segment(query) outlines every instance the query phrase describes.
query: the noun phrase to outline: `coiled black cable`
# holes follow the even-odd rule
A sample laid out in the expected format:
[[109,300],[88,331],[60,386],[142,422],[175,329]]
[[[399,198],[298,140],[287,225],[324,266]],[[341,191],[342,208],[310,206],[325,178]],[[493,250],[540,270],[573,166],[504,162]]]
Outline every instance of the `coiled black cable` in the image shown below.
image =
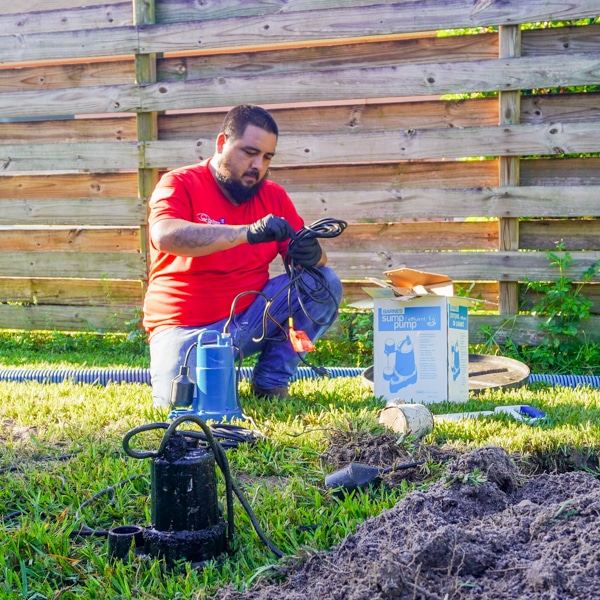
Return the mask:
[[[295,291],[301,310],[308,319],[319,326],[330,326],[334,322],[339,304],[330,290],[325,277],[317,266],[298,265],[293,258],[294,247],[307,239],[318,239],[333,238],[341,235],[347,226],[347,222],[339,219],[331,218],[322,218],[303,228],[297,232],[295,237],[290,241],[284,261],[286,272],[291,280],[288,290],[288,302],[290,319],[292,315],[292,306],[293,292]],[[310,298],[314,303],[324,304],[334,300],[336,304],[336,310],[333,317],[329,320],[324,322],[312,317],[302,301],[303,296]],[[329,376],[326,368],[313,365],[300,353],[298,353],[301,361],[320,375]]]
[[[317,266],[307,266],[299,265],[293,258],[293,250],[296,245],[307,239],[318,239],[333,238],[341,235],[347,226],[347,222],[339,219],[331,218],[322,218],[300,229],[290,241],[288,246],[288,250],[284,258],[284,267],[291,282],[269,299],[264,293],[257,291],[246,291],[238,294],[232,303],[230,315],[224,327],[224,332],[228,334],[231,324],[235,318],[235,307],[239,299],[246,295],[253,294],[265,298],[266,303],[263,315],[263,330],[262,335],[252,341],[258,342],[263,340],[280,341],[287,341],[289,337],[284,327],[271,315],[270,308],[280,295],[287,292],[288,311],[289,319],[293,318],[292,304],[294,291],[301,309],[307,318],[312,322],[320,326],[329,326],[334,322],[337,309],[329,321],[321,322],[310,314],[303,301],[302,297],[308,297],[317,304],[324,304],[334,299],[325,277]],[[328,376],[327,368],[316,366],[307,361],[302,353],[298,352],[301,361],[319,375]],[[281,338],[267,338],[268,321],[274,323],[282,333]]]

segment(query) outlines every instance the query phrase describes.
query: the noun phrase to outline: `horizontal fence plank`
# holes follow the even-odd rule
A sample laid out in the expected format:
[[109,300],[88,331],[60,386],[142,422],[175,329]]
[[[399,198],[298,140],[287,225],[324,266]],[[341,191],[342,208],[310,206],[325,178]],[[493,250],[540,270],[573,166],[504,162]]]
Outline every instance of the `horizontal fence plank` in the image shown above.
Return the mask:
[[[403,102],[356,101],[339,105],[297,106],[286,108],[274,108],[270,110],[278,124],[281,140],[290,134],[372,131],[389,131],[409,129],[463,128],[477,126],[494,126],[498,124],[498,102],[496,98],[481,98],[477,99],[442,101],[437,99]],[[600,119],[600,93],[558,94],[523,96],[521,100],[521,123],[544,123],[592,121]],[[189,141],[191,136],[208,139],[215,138],[223,119],[225,110],[158,115],[159,139],[166,141],[181,140]]]
[[[360,100],[335,105],[297,106],[286,108],[271,108],[270,112],[277,122],[281,140],[291,134],[326,133],[345,133],[365,131],[387,131],[416,128],[428,129],[498,125],[498,103],[495,97],[457,101],[423,100],[412,102],[384,102]],[[188,141],[193,137],[215,139],[224,118],[225,111],[204,111],[187,113],[158,115],[159,139],[167,141],[179,140]],[[591,119],[597,112],[590,111]]]
[[[545,252],[363,252],[343,253],[333,249],[328,252],[328,264],[333,267],[342,279],[356,280],[371,277],[381,278],[384,271],[404,267],[447,274],[451,279],[458,281],[522,281],[526,278],[533,281],[553,281],[558,275],[557,268],[551,266]],[[600,252],[595,250],[586,252],[570,252],[573,262],[564,272],[565,277],[577,280],[596,261],[600,259]],[[282,268],[275,264],[273,271],[278,271]],[[600,281],[598,274],[593,281]]]
[[81,306],[73,307],[61,305],[51,306],[33,306],[0,304],[0,328],[15,329],[21,329],[31,331],[38,330],[61,331],[118,331],[123,332],[131,329],[130,322],[138,318],[138,307],[124,306]]
[[573,26],[532,30],[522,30],[521,35],[521,56],[529,56],[548,55],[563,56],[567,53],[574,52],[578,53],[593,52],[600,50],[600,24],[583,26]]
[[180,57],[167,57],[159,60],[157,66],[157,81],[183,81],[215,77],[268,75],[307,71],[312,72],[351,67],[372,67],[450,61],[496,59],[498,55],[498,36],[494,33],[464,36],[438,37],[433,34],[417,38],[380,41],[376,38],[367,42],[363,40],[356,42],[349,40],[342,44],[311,45],[309,41],[304,47],[268,50],[250,50],[220,54],[185,55]]
[[[365,163],[292,166],[272,166],[272,178],[291,192],[303,191],[338,191],[342,181],[349,190],[358,185],[364,190],[379,190],[403,188],[454,187],[494,187],[498,185],[498,160],[493,159],[472,161],[445,161],[431,160],[414,162],[404,161],[391,164]],[[589,156],[580,158],[561,157],[557,159],[536,158],[520,160],[521,186],[577,186],[600,185],[600,157]]]
[[[510,0],[503,2],[487,2],[476,4],[462,0],[445,0],[441,2],[430,3],[425,0],[418,0],[408,3],[381,1],[377,2],[361,0],[263,0],[251,2],[247,0],[220,0],[205,4],[180,0],[156,0],[157,21],[163,23],[171,22],[220,20],[224,18],[249,17],[274,14],[283,11],[287,12],[306,11],[308,15],[317,10],[341,8],[345,10],[356,7],[387,4],[395,9],[393,19],[403,31],[429,31],[465,27],[467,23],[471,27],[487,25],[505,25],[535,21],[564,20],[597,16],[598,8],[593,0],[574,1],[567,3],[554,1],[530,0],[526,3]],[[320,13],[316,13],[312,18],[320,17]],[[374,6],[372,10],[379,10]]]
[[[393,132],[363,132],[332,134],[284,135],[278,143],[277,160],[283,164],[315,164],[356,161],[358,147],[362,156],[368,156],[372,162],[441,158],[460,158],[470,156],[484,156],[555,155],[600,152],[600,121],[575,123],[522,124],[491,127],[450,128],[431,130],[410,129]],[[0,145],[0,167],[5,174],[15,172],[64,170],[104,170],[148,168],[166,168],[195,163],[212,155],[214,151],[214,139],[197,139],[186,142],[176,141],[123,142],[22,145]]]
[[378,191],[367,191],[359,189],[313,193],[296,192],[291,196],[300,213],[309,221],[335,214],[352,215],[352,220],[393,220],[411,218],[523,217],[559,217],[600,216],[600,186],[546,187],[506,187],[470,189],[466,188],[420,189],[393,189]]
[[342,235],[332,239],[322,239],[321,244],[326,251],[342,251],[353,252],[357,251],[378,252],[408,250],[444,250],[451,248],[455,250],[466,249],[496,250],[498,240],[498,224],[494,222],[458,222],[422,221],[420,222],[389,222],[377,224],[371,223],[360,224],[350,223]]
[[[371,251],[380,252],[449,250],[482,250],[493,251],[498,249],[498,229],[499,225],[497,221],[482,221],[466,222],[424,220],[416,222],[350,223],[343,235],[330,239],[321,240],[322,246],[328,251]],[[523,249],[547,251],[555,251],[559,240],[563,243],[565,251],[597,249],[600,232],[600,219],[537,219],[535,220],[522,220],[519,225],[519,247]]]
[[[2,251],[23,252],[42,251],[46,252],[51,251],[57,252],[74,251],[82,252],[92,250],[96,252],[137,252],[141,248],[139,227],[99,228],[87,228],[79,226],[70,228],[58,227],[30,227],[24,228],[14,227],[4,228],[0,227],[0,238],[2,242]],[[4,203],[0,201],[0,212]]]
[[[393,163],[357,163],[345,164],[277,166],[278,156],[271,170],[271,178],[285,187],[289,193],[306,192],[339,191],[341,181],[348,190],[359,185],[362,190],[384,190],[392,188],[404,188],[453,187],[498,186],[498,160],[470,161],[405,161]],[[595,173],[592,166],[589,173]],[[595,167],[600,168],[599,160]],[[563,160],[554,162],[560,164]]]
[[307,71],[269,75],[220,76],[190,81],[160,82],[139,87],[132,85],[97,86],[69,89],[11,92],[0,95],[0,118],[61,116],[65,114],[65,106],[69,106],[73,114],[116,113],[142,111],[146,112],[229,106],[248,101],[248,90],[252,89],[252,103],[265,104],[352,100],[366,98],[413,97],[472,92],[507,91],[512,90],[600,84],[600,53],[566,55],[559,63],[554,56],[544,57],[397,65],[367,68],[333,68],[328,71]]
[[140,143],[130,142],[107,143],[46,144],[32,145],[0,145],[0,170],[7,174],[15,172],[33,171],[106,170],[135,170],[143,164],[140,154],[143,150]]
[[[498,106],[495,97],[459,101],[377,102],[357,102],[349,105],[302,107],[270,110],[278,123],[282,138],[290,133],[327,132],[388,131],[398,129],[431,129],[493,125],[497,123]],[[135,117],[124,117],[90,118],[0,123],[0,136],[4,144],[24,143],[136,141]],[[543,123],[591,121],[600,117],[600,93],[523,96],[521,103],[521,121],[525,123]],[[159,115],[159,139],[167,141],[178,140],[190,141],[191,133],[197,137],[215,137],[221,124],[225,111]]]
[[[463,0],[447,0],[441,5],[423,1],[417,2],[368,3],[336,4],[329,8],[323,4],[308,10],[281,10],[265,14],[264,6],[249,3],[251,14],[235,12],[235,16],[222,18],[231,12],[220,10],[218,19],[208,19],[206,10],[198,14],[198,19],[150,26],[132,27],[125,26],[69,31],[68,25],[60,31],[40,32],[35,31],[19,36],[0,36],[0,56],[9,57],[12,62],[116,55],[123,54],[188,51],[194,49],[221,49],[239,46],[276,45],[295,43],[304,45],[308,41],[422,32],[464,27],[466,22],[471,27],[590,17],[596,17],[598,9],[593,0],[581,0],[575,3],[561,3],[557,0],[522,3],[518,0],[474,6]],[[85,9],[77,13],[83,22]],[[48,57],[48,48],[52,48],[52,56]]]
[[[412,129],[390,132],[364,132],[332,134],[315,134],[284,136],[278,142],[277,161],[287,165],[317,164],[343,162],[356,162],[358,157],[368,157],[372,162],[440,158],[455,158],[503,155],[507,156],[571,154],[577,153],[600,152],[600,121],[592,121],[583,123],[564,123],[506,125],[494,127],[476,127],[457,129],[418,130]],[[214,150],[214,139],[198,139],[189,143],[156,141],[145,142],[145,156],[147,168],[163,168],[168,166],[190,164],[211,156]]]
[[[526,345],[537,346],[547,341],[547,335],[538,328],[546,319],[542,317],[537,317],[521,315],[514,317],[508,317],[500,315],[469,315],[469,344],[480,344],[490,342],[491,335],[496,345],[505,345],[509,340],[518,345]],[[600,316],[591,316],[584,324],[587,339],[591,342],[600,343]],[[490,333],[484,333],[482,327],[490,328]]]
[[[494,33],[444,37],[432,35],[416,38],[363,42],[332,45],[269,50],[207,55],[161,58],[158,62],[158,81],[178,81],[237,75],[254,75],[279,73],[287,71],[312,71],[347,66],[376,66],[427,63],[442,60],[449,61],[494,59],[498,57],[498,36]],[[0,91],[5,92],[33,89],[92,86],[102,81],[103,85],[127,84],[134,80],[134,63],[132,59],[122,60],[108,58],[74,64],[57,64],[46,63],[33,66],[0,70]],[[600,24],[586,27],[563,27],[522,32],[522,56],[555,55],[564,56],[568,54],[600,51]],[[17,17],[26,25],[31,25],[33,18]],[[0,24],[6,16],[0,15]]]
[[20,10],[14,13],[6,0],[2,5],[0,17],[0,31],[5,32],[11,31],[21,36],[40,33],[74,31],[86,29],[94,29],[132,25],[132,2],[115,2],[103,4],[96,1],[91,6],[62,6],[60,2],[54,8],[50,2],[43,2],[43,10],[36,10],[30,1],[17,3]]
[[88,197],[93,198],[113,198],[138,197],[137,172],[101,173],[84,173],[67,174],[59,173],[42,173],[11,175],[3,175],[1,179],[0,192],[0,199],[11,199],[72,198]]
[[594,120],[600,118],[600,93],[589,92],[580,94],[547,94],[522,96],[520,103],[520,119],[522,123],[553,123],[558,122],[563,123]]
[[[475,305],[476,309],[471,311],[477,313],[478,308],[488,311],[496,310],[498,306],[498,284],[494,282],[479,282],[455,281],[454,285],[456,294],[480,300],[485,303]],[[372,299],[365,290],[374,286],[371,281],[344,281],[344,287],[343,302],[357,309],[370,310],[373,304]],[[584,284],[581,291],[582,295],[593,303],[589,314],[600,314],[600,284]],[[532,309],[539,299],[532,291],[527,289],[527,284],[519,284],[519,308],[523,311],[528,311]]]
[[0,251],[0,273],[5,277],[28,277],[33,278],[46,277],[63,278],[67,277],[82,278],[99,278],[145,280],[146,276],[146,267],[145,256],[139,253],[104,252],[9,252]]
[[115,198],[99,197],[101,198],[11,199],[0,199],[0,225],[69,225],[128,226],[145,224],[147,219],[147,209],[145,203],[139,198]]
[[[600,84],[600,53],[566,55],[558,64],[555,57],[518,58],[480,61],[391,66],[356,69],[352,68],[273,75],[222,77],[182,82],[162,82],[146,86],[140,90],[142,111],[152,111],[234,105],[248,100],[248,90],[252,89],[252,102],[260,104],[267,104],[349,100],[360,98],[378,98],[424,96],[476,92],[483,92]],[[124,89],[123,99],[116,98],[125,112],[127,103],[132,101],[133,95],[127,96]],[[52,102],[47,109],[56,110]]]
[[54,116],[64,117],[67,110],[69,115],[106,114],[133,112],[143,110],[140,104],[140,89],[134,83],[121,85],[106,85],[72,88],[48,89],[49,90],[7,92],[0,95],[0,118],[46,118]]
[[0,302],[16,302],[35,305],[96,306],[127,305],[141,307],[143,300],[143,285],[141,281],[119,280],[104,279],[100,280],[73,278],[69,279],[43,278],[8,278],[0,277]]
[[133,82],[135,78],[134,62],[133,57],[128,60],[105,59],[100,62],[77,62],[73,64],[57,64],[47,63],[28,67],[20,66],[11,69],[7,68],[0,70],[0,92],[11,92],[31,90],[44,90],[66,88],[77,88],[87,86],[97,86],[100,82],[104,85],[121,85]]
[[[373,287],[373,283],[367,280],[363,281],[359,280],[345,280],[343,283],[343,297],[342,308],[353,303],[358,303],[353,308],[368,310],[372,310],[372,298],[365,292],[365,288]],[[456,290],[462,294],[466,294],[470,297],[485,300],[490,304],[497,304],[498,300],[498,284],[495,282],[455,282]]]
[[47,60],[59,61],[71,59],[118,56],[125,55],[133,56],[139,49],[139,39],[138,28],[131,26],[123,26],[113,28],[87,29],[72,31],[44,32],[17,36],[0,35],[0,55],[2,63],[18,63],[23,62],[28,63]]
[[22,144],[71,143],[92,142],[96,143],[121,141],[136,142],[136,121],[134,116],[128,116],[124,118],[86,118],[0,123],[0,138],[5,145]]
[[[13,329],[63,331],[126,331],[131,328],[129,323],[139,317],[138,307],[120,306],[102,307],[32,306],[0,304],[0,328]],[[514,319],[493,315],[469,315],[469,344],[480,344],[489,342],[491,334],[497,344],[505,344],[509,339],[518,345],[538,345],[546,341],[546,335],[538,329],[544,319],[528,316],[519,316]],[[600,341],[600,317],[592,316],[585,323],[588,339],[596,342]],[[491,328],[491,333],[484,333],[482,327]]]
[[[346,67],[372,67],[390,65],[431,63],[443,60],[448,62],[495,59],[499,56],[498,37],[497,33],[481,33],[477,35],[438,37],[433,35],[416,38],[379,41],[375,38],[367,43],[362,42],[284,49],[254,51],[220,54],[163,58],[158,61],[158,81],[180,81],[241,75],[273,74],[294,71],[315,71]],[[600,26],[584,27],[573,27],[522,32],[524,51],[522,56],[557,55],[563,57],[568,54],[600,52]]]
[[558,241],[562,242],[565,250],[578,250],[597,249],[600,238],[600,219],[568,220],[554,219],[552,220],[524,220],[519,223],[519,247],[523,249],[540,250],[555,250]]

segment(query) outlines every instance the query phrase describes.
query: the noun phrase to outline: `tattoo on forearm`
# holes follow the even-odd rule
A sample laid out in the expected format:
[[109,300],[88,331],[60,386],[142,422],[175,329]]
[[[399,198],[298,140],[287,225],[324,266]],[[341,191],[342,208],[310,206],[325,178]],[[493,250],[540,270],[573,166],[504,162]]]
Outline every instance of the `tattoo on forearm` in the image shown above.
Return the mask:
[[197,248],[206,247],[220,240],[224,240],[230,243],[234,243],[240,234],[240,229],[226,226],[218,227],[205,226],[201,229],[194,227],[185,228],[181,230],[173,235],[173,243],[176,247],[185,248]]

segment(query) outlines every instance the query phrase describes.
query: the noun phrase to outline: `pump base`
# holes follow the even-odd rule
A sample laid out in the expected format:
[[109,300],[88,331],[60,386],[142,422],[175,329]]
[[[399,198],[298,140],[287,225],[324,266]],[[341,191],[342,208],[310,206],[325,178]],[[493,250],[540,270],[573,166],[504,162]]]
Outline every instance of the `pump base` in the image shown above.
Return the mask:
[[232,421],[234,419],[238,419],[244,421],[249,420],[243,413],[241,409],[235,409],[224,412],[212,412],[200,410],[196,410],[192,409],[173,409],[170,413],[168,417],[169,420],[173,420],[185,415],[191,415],[199,418],[206,422],[211,421],[220,423]]
[[143,532],[144,549],[145,553],[150,556],[164,559],[167,564],[172,564],[178,560],[182,559],[192,562],[199,562],[209,560],[227,551],[226,526],[222,518],[217,525],[198,531],[159,531],[152,527],[147,527]]

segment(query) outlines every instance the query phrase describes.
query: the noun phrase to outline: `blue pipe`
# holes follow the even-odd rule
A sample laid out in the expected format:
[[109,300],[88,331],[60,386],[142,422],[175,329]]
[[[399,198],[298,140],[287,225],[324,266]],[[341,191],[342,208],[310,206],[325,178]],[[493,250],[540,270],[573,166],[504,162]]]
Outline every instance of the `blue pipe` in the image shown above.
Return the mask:
[[[136,383],[151,384],[149,368],[122,368],[54,369],[32,369],[14,368],[12,369],[0,369],[0,381],[14,381],[18,382],[35,381],[42,383],[60,383],[64,381],[72,381],[76,383],[81,383],[105,385],[109,383]],[[530,374],[527,382],[541,382],[568,387],[576,387],[580,385],[586,385],[596,388],[600,388],[600,376],[576,375]],[[355,377],[363,374],[364,369],[352,367],[331,367],[327,369],[331,377]],[[313,379],[322,377],[308,367],[299,367],[296,375],[292,380],[305,379]],[[240,379],[251,379],[253,367],[240,367]]]
[[566,387],[576,387],[580,385],[585,385],[596,388],[600,387],[600,376],[574,375],[559,375],[537,374],[530,374],[529,377],[528,382],[545,382]]
[[[18,382],[31,381],[42,383],[60,383],[64,381],[72,381],[76,383],[81,383],[105,385],[109,383],[136,383],[151,384],[150,372],[149,368],[121,368],[53,369],[33,369],[16,368],[0,370],[0,381],[14,381]],[[364,369],[360,368],[333,367],[327,369],[331,377],[352,377],[361,375]],[[317,378],[321,377],[308,367],[299,367],[296,375],[292,380]],[[240,379],[251,379],[253,367],[240,367]]]

